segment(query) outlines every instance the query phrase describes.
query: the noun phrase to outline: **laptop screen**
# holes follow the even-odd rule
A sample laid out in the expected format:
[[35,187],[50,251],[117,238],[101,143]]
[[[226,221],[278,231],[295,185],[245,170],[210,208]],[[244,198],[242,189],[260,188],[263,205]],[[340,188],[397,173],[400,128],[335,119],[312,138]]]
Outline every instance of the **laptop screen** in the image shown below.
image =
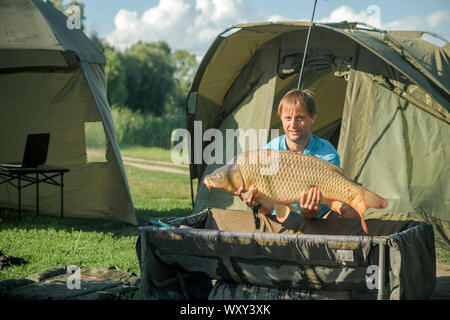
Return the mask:
[[29,134],[27,137],[25,149],[23,159],[23,165],[27,167],[32,167],[44,164],[47,158],[48,149],[50,136],[50,133],[42,133],[40,134]]

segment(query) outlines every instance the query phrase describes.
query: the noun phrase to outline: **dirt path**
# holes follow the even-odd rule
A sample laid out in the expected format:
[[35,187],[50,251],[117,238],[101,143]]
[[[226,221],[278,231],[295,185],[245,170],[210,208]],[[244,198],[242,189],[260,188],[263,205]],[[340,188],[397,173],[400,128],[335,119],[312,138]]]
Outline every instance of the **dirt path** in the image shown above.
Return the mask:
[[188,165],[180,165],[165,161],[149,160],[139,158],[129,157],[123,156],[122,158],[125,165],[127,165],[135,167],[146,170],[158,171],[163,172],[180,174],[189,175],[189,169]]

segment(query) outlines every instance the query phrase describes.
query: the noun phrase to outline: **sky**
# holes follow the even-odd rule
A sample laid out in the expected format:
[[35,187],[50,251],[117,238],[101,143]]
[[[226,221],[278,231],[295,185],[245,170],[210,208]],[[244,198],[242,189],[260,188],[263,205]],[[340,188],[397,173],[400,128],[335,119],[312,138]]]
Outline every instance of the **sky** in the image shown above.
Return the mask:
[[[225,29],[239,23],[271,21],[310,21],[315,0],[150,0],[79,0],[85,4],[85,29],[88,34],[95,32],[109,43],[122,51],[137,41],[166,41],[173,50],[183,49],[202,57],[215,38]],[[381,29],[394,30],[421,30],[436,33],[450,40],[450,0],[358,0],[317,0],[314,22],[357,21],[367,23]]]

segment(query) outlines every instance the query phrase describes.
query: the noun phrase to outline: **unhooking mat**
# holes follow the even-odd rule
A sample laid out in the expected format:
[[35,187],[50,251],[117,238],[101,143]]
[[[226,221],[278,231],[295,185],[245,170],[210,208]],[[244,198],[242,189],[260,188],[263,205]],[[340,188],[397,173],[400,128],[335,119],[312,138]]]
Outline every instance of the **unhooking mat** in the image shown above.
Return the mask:
[[122,299],[129,294],[137,291],[140,283],[140,278],[133,273],[121,271],[113,268],[110,269],[91,267],[65,266],[67,265],[52,268],[32,275],[24,279],[13,279],[0,282],[0,299],[29,300],[107,300]]

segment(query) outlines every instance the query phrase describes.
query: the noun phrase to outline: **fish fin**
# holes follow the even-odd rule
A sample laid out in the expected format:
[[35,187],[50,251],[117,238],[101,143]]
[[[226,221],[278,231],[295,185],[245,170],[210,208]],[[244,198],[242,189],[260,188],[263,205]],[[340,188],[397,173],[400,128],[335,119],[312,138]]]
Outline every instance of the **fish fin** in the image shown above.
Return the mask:
[[358,213],[360,217],[361,221],[361,225],[363,229],[366,233],[368,233],[368,229],[365,223],[364,216],[365,206],[364,208],[362,204],[361,206],[361,202],[360,202],[356,204],[352,204],[351,207],[355,209]]
[[[368,229],[365,223],[363,215],[364,211],[368,208],[366,208],[361,200],[355,200],[349,205],[355,210],[356,210],[360,217],[361,221],[361,225],[363,229],[366,233],[368,233]],[[322,202],[329,207],[334,211],[338,213],[339,213],[342,217],[343,213],[341,210],[341,206],[342,207],[344,203],[339,201],[336,201],[326,200]]]
[[343,206],[343,202],[335,200],[334,201],[332,200],[325,199],[323,198],[321,203],[324,204],[334,211],[340,214],[342,214],[341,209],[342,204]]
[[278,221],[282,223],[283,222],[287,219],[291,210],[290,209],[287,205],[285,205],[275,204],[274,207]]
[[297,209],[295,206],[291,205],[287,205],[287,206],[290,210],[291,211],[292,211],[296,212],[297,210]]
[[387,207],[388,203],[385,199],[378,195],[370,191],[366,190],[361,190],[361,197],[352,202],[351,206],[357,211],[361,218],[361,224],[365,232],[368,233],[366,224],[365,224],[363,216],[364,212],[369,208],[373,208],[380,209]]

